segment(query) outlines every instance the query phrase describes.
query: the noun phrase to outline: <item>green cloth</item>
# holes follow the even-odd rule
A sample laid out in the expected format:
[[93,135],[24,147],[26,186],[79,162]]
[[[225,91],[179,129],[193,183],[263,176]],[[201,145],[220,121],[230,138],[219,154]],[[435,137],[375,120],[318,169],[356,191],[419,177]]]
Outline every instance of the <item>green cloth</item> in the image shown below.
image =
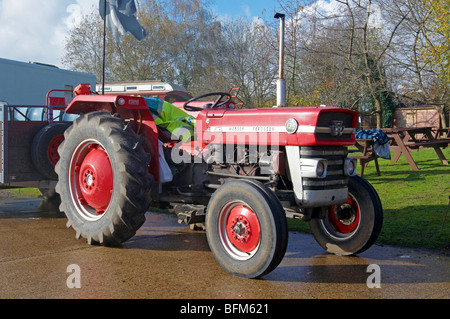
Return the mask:
[[179,139],[186,142],[192,139],[194,135],[195,123],[195,118],[189,115],[185,112],[172,104],[157,97],[145,97],[146,102],[155,120],[155,124],[169,131],[174,136],[171,138]]

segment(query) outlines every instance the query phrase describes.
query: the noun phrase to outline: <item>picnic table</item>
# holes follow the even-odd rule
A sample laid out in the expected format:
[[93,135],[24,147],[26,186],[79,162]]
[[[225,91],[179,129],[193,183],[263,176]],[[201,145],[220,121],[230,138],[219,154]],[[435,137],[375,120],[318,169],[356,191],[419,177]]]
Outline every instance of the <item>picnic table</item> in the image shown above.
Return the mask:
[[349,152],[357,152],[362,154],[360,155],[351,156],[351,157],[359,160],[360,164],[360,175],[362,178],[364,174],[364,170],[367,166],[370,161],[374,161],[376,169],[376,175],[381,176],[378,161],[378,155],[376,155],[373,148],[374,146],[374,139],[366,139],[360,138],[362,139],[357,139],[355,144],[356,150],[349,150]]
[[393,163],[397,162],[401,155],[403,154],[407,160],[410,166],[414,170],[418,170],[417,165],[409,152],[417,152],[421,148],[433,148],[435,151],[438,157],[444,165],[448,165],[448,162],[441,149],[447,147],[450,142],[450,138],[440,138],[435,134],[433,134],[432,127],[416,127],[414,128],[386,128],[382,129],[388,136],[390,140],[389,143],[390,151],[395,153],[392,159]]

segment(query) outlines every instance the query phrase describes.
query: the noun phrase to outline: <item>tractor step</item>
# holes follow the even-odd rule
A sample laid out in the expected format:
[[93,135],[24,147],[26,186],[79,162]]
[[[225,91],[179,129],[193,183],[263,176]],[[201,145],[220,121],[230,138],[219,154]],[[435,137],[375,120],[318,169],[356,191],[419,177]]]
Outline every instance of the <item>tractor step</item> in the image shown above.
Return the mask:
[[187,204],[181,203],[170,203],[172,207],[169,211],[176,214],[178,217],[178,224],[184,223],[190,226],[191,229],[195,230],[200,229],[204,229],[205,218],[206,206],[202,205]]

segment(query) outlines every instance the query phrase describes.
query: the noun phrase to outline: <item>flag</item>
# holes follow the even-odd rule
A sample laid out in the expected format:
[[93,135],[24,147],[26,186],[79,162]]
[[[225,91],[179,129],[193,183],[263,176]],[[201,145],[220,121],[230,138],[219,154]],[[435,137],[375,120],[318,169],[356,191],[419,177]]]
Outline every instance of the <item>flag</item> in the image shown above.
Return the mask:
[[[137,11],[136,7],[135,0],[100,0],[99,3],[99,11],[102,18],[104,21],[106,15],[106,25],[117,42],[120,42],[119,34],[124,35],[130,33],[139,41],[145,38],[147,34],[146,30],[139,23],[136,16]],[[105,1],[106,1],[106,12],[105,9]]]

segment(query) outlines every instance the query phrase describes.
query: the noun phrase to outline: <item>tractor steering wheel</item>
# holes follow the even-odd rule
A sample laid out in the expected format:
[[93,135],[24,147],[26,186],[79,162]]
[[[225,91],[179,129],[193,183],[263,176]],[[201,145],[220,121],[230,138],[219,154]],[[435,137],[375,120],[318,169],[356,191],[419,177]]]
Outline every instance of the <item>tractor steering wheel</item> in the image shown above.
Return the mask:
[[[198,96],[193,98],[189,100],[184,103],[183,108],[188,111],[200,111],[206,108],[216,108],[224,105],[230,101],[232,97],[229,93],[220,92],[217,92],[213,93],[209,93]],[[205,104],[203,108],[189,105],[189,103],[190,103],[209,96],[219,96],[215,101],[213,104]],[[226,97],[226,101],[220,101],[225,97]]]

